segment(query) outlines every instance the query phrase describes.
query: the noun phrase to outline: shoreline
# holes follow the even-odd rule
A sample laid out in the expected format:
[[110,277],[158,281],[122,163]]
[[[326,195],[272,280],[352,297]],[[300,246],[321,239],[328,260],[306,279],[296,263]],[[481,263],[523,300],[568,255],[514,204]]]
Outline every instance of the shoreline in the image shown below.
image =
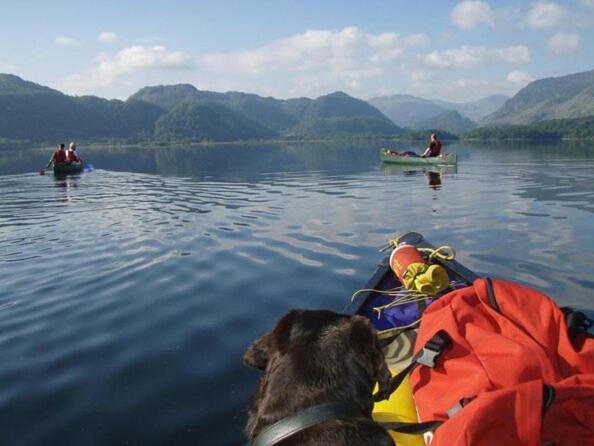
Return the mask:
[[[167,141],[145,140],[136,142],[120,141],[88,141],[81,140],[77,145],[88,150],[101,149],[107,147],[111,149],[144,148],[148,150],[161,148],[178,147],[190,148],[195,147],[239,146],[260,145],[320,144],[327,143],[360,143],[365,142],[370,143],[379,142],[425,142],[427,138],[395,137],[354,137],[350,138],[331,138],[293,139],[250,140],[228,141]],[[520,142],[549,143],[588,141],[593,141],[594,138],[557,138],[553,139],[543,138],[487,138],[444,138],[440,140],[447,143],[460,142],[487,143]],[[17,149],[31,151],[52,151],[55,144],[33,143],[29,145],[21,143],[8,147],[0,147],[0,153]]]

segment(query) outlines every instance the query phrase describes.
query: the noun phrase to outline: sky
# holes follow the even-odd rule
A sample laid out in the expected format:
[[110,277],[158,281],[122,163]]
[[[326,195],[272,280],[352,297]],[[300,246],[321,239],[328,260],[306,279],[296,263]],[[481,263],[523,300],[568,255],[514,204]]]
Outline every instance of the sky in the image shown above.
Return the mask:
[[318,96],[340,90],[362,99],[391,94],[410,94],[427,98],[461,102],[476,100],[492,94],[512,95],[533,80],[594,69],[594,0],[536,1],[361,0],[299,0],[204,1],[196,0],[138,1],[0,0],[0,72],[15,74],[25,79],[74,95],[92,94],[108,98],[125,99],[143,86],[189,83],[202,90],[243,91],[281,98]]

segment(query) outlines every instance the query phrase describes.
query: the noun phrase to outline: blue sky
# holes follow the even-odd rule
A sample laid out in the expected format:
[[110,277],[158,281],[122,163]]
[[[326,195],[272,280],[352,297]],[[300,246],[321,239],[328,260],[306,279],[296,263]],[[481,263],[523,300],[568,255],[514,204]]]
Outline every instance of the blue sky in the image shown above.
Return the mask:
[[144,85],[191,83],[198,88],[219,91],[238,90],[279,97],[316,96],[339,90],[364,99],[379,95],[402,93],[461,102],[480,98],[494,93],[513,94],[534,79],[594,69],[594,0],[538,1],[327,1],[255,1],[80,1],[30,1],[0,1],[0,72],[8,72],[71,94],[93,94],[110,98],[125,98]]

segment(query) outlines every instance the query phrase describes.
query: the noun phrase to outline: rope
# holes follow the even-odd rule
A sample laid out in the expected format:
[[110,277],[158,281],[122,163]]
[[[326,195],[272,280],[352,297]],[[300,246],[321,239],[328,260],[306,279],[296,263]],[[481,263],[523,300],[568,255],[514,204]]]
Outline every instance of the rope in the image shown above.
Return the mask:
[[427,260],[430,261],[434,258],[437,258],[444,261],[450,261],[455,259],[455,251],[452,247],[447,245],[443,245],[435,249],[427,248],[418,248],[416,249],[422,253],[429,253]]

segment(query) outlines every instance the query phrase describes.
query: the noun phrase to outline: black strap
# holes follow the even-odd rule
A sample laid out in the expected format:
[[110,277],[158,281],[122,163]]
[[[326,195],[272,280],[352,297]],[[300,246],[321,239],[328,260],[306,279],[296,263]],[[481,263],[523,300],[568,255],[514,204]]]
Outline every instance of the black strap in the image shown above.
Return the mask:
[[556,392],[554,387],[550,385],[544,383],[543,388],[543,399],[542,412],[542,416],[543,418],[545,414],[554,401],[556,396]]
[[305,429],[332,419],[367,417],[358,406],[351,403],[331,403],[314,406],[305,409],[294,415],[286,417],[273,424],[263,431],[252,441],[251,446],[270,446],[275,445],[289,437]]
[[444,423],[444,421],[436,420],[418,423],[394,422],[378,422],[382,427],[387,430],[391,430],[400,433],[414,435],[420,435],[434,430]]
[[585,333],[591,336],[587,331],[593,326],[594,322],[587,315],[580,311],[575,310],[570,307],[562,307],[561,309],[564,314],[566,323],[568,328],[570,337],[573,338],[579,334]]
[[[400,385],[408,374],[410,374],[414,369],[420,365],[422,365],[433,368],[435,365],[435,361],[439,356],[451,343],[451,337],[443,330],[439,330],[412,359],[409,365],[395,376],[391,378],[388,388],[388,395],[391,395]],[[385,399],[384,394],[374,394],[374,401],[380,401]]]
[[487,293],[489,301],[490,304],[493,309],[499,313],[501,313],[501,311],[496,299],[492,281],[490,278],[485,278]]

